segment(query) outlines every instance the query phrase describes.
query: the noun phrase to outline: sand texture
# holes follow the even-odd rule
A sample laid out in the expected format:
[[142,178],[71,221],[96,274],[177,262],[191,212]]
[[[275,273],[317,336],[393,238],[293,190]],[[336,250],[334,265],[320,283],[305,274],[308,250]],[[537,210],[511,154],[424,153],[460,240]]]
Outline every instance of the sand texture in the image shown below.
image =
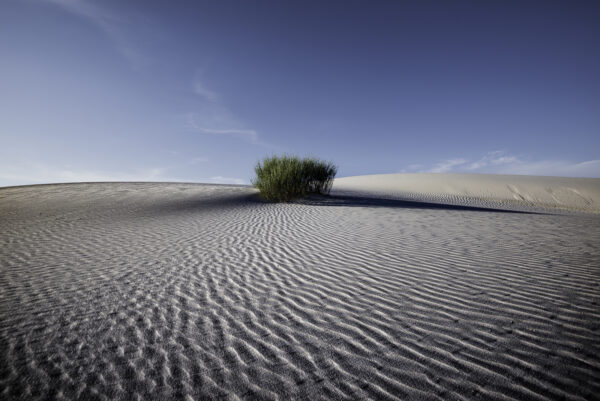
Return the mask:
[[[95,183],[0,188],[0,400],[205,400],[323,400],[473,400],[598,400],[600,391],[600,216],[591,213],[553,214],[504,212],[345,196],[319,197],[288,204],[263,203],[251,187],[160,183]],[[574,186],[587,201],[591,197]]]
[[600,213],[600,178],[545,177],[516,175],[460,174],[418,173],[420,174],[392,174],[368,175],[335,179],[332,194],[339,194],[437,203],[442,204],[516,210],[538,210],[572,212]]

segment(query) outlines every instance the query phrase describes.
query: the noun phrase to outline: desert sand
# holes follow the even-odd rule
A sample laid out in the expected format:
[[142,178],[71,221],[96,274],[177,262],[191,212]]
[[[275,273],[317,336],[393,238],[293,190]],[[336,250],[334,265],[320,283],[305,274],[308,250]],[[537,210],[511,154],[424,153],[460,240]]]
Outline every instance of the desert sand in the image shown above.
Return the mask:
[[24,186],[0,188],[0,398],[4,400],[78,399],[93,400],[245,399],[502,400],[595,400],[600,392],[600,217],[598,213],[598,180],[551,179],[566,191],[548,192],[548,179],[524,178],[506,190],[491,177],[477,176],[478,184],[461,182],[460,177],[436,175],[428,185],[422,178],[407,186],[373,177],[338,179],[332,195],[278,205],[261,201],[252,187],[170,183],[101,183]]
[[413,174],[398,174],[367,175],[335,179],[333,193],[350,195],[437,203],[441,204],[517,210],[575,211],[579,212],[600,213],[600,179],[593,178],[548,177],[542,176],[475,174],[426,173]]

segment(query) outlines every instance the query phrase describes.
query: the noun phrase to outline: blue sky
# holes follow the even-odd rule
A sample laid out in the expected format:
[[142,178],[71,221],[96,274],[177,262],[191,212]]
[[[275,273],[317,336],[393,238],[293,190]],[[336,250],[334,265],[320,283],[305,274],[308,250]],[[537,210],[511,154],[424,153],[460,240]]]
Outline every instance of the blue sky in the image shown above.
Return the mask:
[[93,181],[169,181],[249,183],[255,163],[264,156],[283,153],[312,155],[334,161],[339,167],[338,176],[404,172],[467,172],[600,177],[600,2],[427,1],[141,1],[3,0],[0,4],[0,186],[54,182]]

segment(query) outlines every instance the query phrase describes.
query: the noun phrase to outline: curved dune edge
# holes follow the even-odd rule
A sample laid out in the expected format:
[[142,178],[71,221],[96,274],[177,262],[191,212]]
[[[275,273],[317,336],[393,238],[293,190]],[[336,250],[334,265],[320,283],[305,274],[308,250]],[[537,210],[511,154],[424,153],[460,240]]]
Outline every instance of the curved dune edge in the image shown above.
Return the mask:
[[553,177],[539,176],[478,174],[417,173],[410,174],[391,174],[368,175],[339,178],[335,180],[331,191],[331,195],[347,195],[426,202],[467,206],[516,210],[543,210],[600,213],[600,179],[594,178]]

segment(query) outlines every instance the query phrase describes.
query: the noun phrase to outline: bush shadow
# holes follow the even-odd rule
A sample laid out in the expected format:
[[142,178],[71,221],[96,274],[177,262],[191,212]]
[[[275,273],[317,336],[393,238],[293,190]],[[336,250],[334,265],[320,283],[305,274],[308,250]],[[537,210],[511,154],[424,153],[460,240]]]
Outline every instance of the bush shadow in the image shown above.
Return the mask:
[[382,208],[424,209],[439,210],[455,210],[481,212],[492,212],[522,214],[550,214],[543,212],[503,209],[461,205],[444,204],[419,201],[403,200],[342,195],[331,195],[327,196],[321,195],[314,195],[301,199],[296,200],[292,203],[317,206],[357,207]]

